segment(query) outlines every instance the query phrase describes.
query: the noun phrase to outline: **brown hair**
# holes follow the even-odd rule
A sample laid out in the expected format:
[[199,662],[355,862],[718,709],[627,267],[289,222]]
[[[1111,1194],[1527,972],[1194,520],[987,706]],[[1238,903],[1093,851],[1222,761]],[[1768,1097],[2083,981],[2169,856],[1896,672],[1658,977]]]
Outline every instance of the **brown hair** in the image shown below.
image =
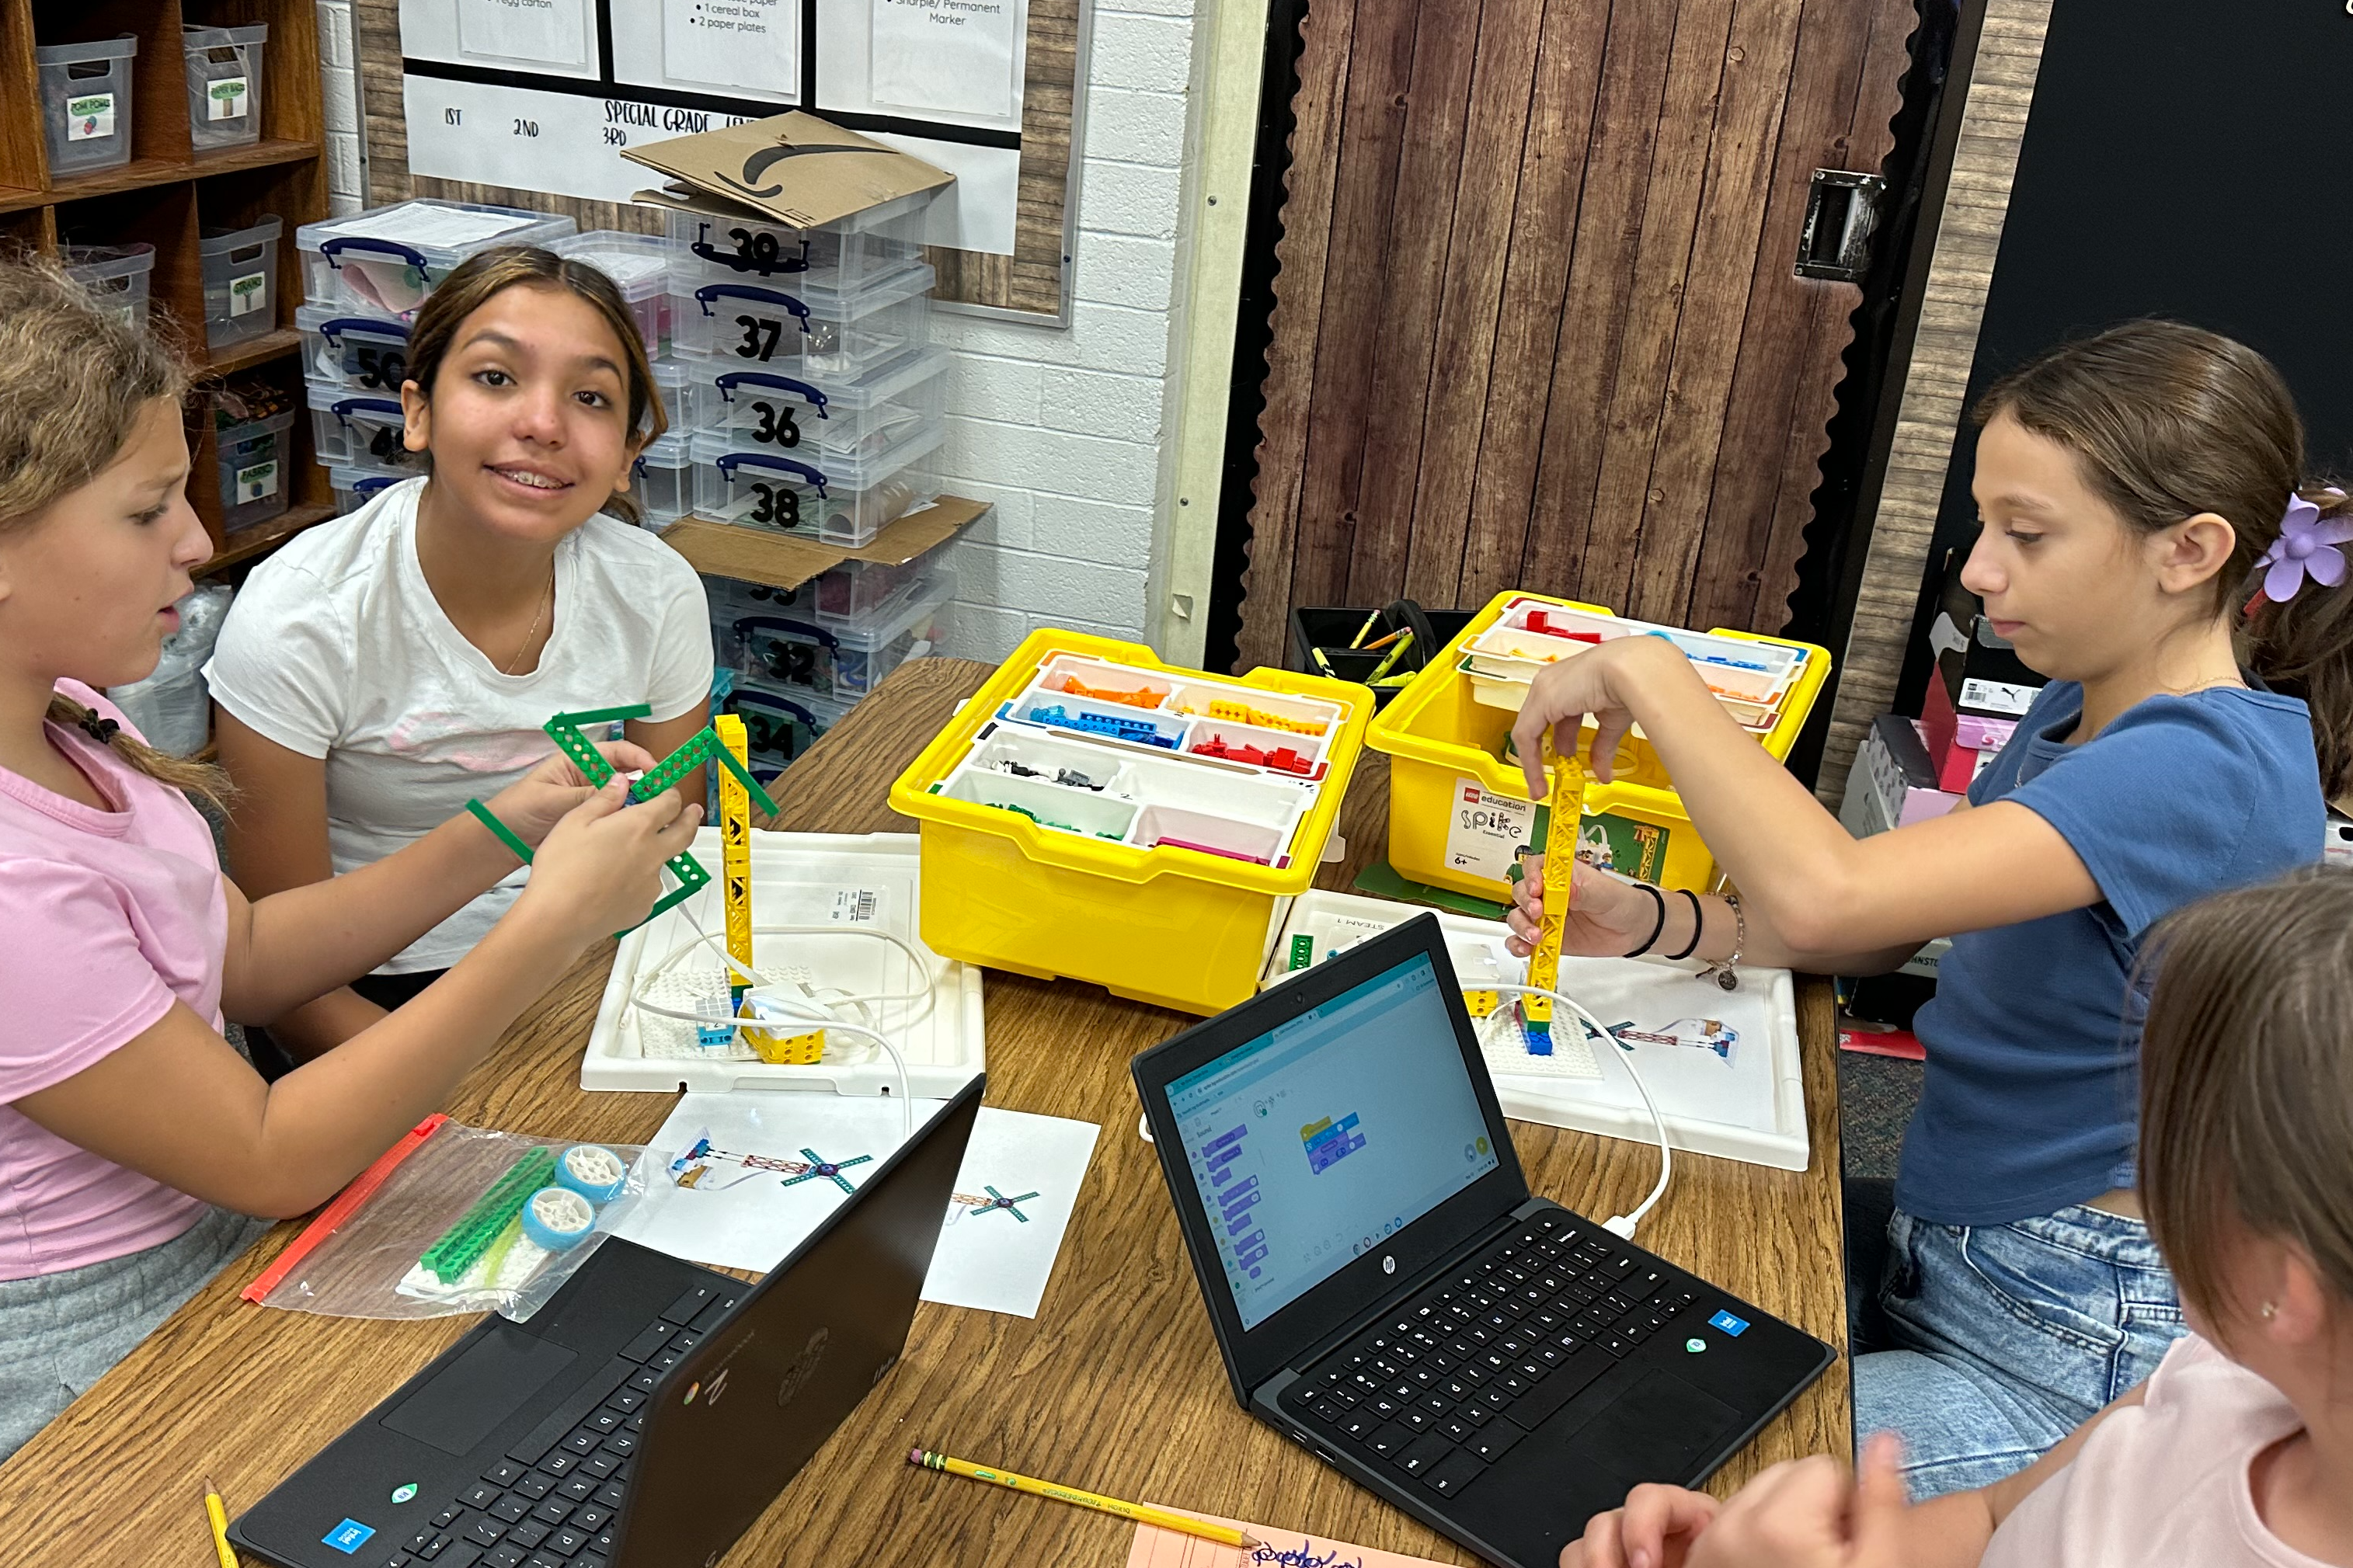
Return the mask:
[[[2230,339],[2175,321],[2136,321],[2053,350],[1996,383],[1973,411],[1979,427],[2001,414],[2073,452],[2090,486],[2134,529],[2153,533],[2204,511],[2227,519],[2237,537],[2231,559],[2211,582],[2211,609],[2219,616],[2246,605],[2257,588],[2254,563],[2277,540],[2290,497],[2301,493],[2327,517],[2353,513],[2353,500],[2305,479],[2305,432],[2284,378],[2263,355]],[[2353,787],[2353,591],[2308,581],[2289,602],[2256,602],[2238,629],[2240,660],[2276,689],[2301,699],[2309,706],[2325,795],[2334,799]]]
[[[490,248],[466,258],[439,283],[418,312],[409,336],[406,374],[429,402],[438,371],[466,318],[510,288],[523,287],[568,292],[590,305],[612,330],[623,349],[628,433],[643,446],[662,437],[669,421],[636,321],[617,285],[601,269],[539,247],[516,246]],[[605,505],[634,523],[643,515],[633,496],[617,490]]]
[[2156,976],[2141,1047],[2139,1189],[2151,1226],[2185,1299],[2212,1321],[2230,1298],[2217,1239],[2232,1220],[2262,1235],[2290,1240],[2307,1253],[2334,1293],[2353,1300],[2353,871],[2314,866],[2271,882],[2208,898],[2165,919],[2145,946],[2140,965]]
[[[136,331],[46,258],[21,256],[0,258],[0,534],[36,527],[55,503],[88,484],[114,461],[147,406],[157,399],[183,400],[190,379],[185,360],[156,325]],[[118,729],[107,743],[130,767],[164,784],[201,795],[218,807],[232,795],[227,777],[219,768],[158,752]],[[92,710],[60,694],[52,697],[46,717],[61,725],[86,726]]]

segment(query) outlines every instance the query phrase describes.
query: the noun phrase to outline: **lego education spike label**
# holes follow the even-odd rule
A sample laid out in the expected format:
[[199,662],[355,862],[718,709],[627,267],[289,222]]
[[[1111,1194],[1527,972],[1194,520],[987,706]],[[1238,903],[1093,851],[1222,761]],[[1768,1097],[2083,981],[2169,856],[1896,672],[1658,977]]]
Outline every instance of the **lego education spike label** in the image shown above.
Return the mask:
[[1457,776],[1445,847],[1446,866],[1451,870],[1500,881],[1505,879],[1522,846],[1535,843],[1535,807],[1532,803],[1487,790],[1472,778]]

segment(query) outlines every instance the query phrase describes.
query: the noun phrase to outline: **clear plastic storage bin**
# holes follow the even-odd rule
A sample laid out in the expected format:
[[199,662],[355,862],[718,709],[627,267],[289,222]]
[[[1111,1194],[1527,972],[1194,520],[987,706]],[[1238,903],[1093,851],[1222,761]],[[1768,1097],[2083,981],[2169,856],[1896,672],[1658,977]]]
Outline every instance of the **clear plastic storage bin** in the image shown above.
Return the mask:
[[272,216],[248,228],[214,232],[200,238],[206,340],[212,349],[229,347],[267,334],[275,329],[280,241],[283,226],[281,219]]
[[854,549],[869,544],[883,526],[936,493],[910,465],[937,447],[944,432],[936,422],[876,458],[815,464],[766,448],[743,447],[723,436],[697,433],[690,440],[695,468],[695,512],[709,521],[787,531]]
[[671,335],[671,299],[673,262],[680,248],[664,237],[617,231],[595,231],[559,238],[546,247],[556,254],[596,268],[614,281],[632,311],[649,357],[665,353]]
[[659,531],[693,510],[692,459],[687,434],[673,431],[649,444],[639,455],[633,469],[632,490],[642,512],[642,526]]
[[926,347],[886,364],[851,383],[807,381],[782,371],[742,366],[721,360],[693,361],[686,389],[686,421],[695,431],[723,434],[739,447],[774,449],[792,455],[818,453],[810,461],[853,459],[886,451],[905,437],[940,418],[944,406],[944,374],[949,358],[944,349]]
[[296,324],[303,335],[305,376],[313,384],[341,387],[350,392],[397,397],[406,376],[409,327],[405,323],[379,317],[350,315],[332,307],[305,304],[297,310]]
[[330,468],[330,482],[338,513],[346,515],[358,510],[384,489],[402,481],[402,475],[338,466]]
[[468,257],[491,247],[515,245],[544,247],[576,231],[574,219],[525,210],[427,198],[418,199],[300,226],[296,244],[303,258],[306,299],[312,303],[335,305],[359,314],[384,314],[408,321],[442,279]]
[[851,559],[825,573],[811,584],[812,612],[820,622],[831,624],[861,619],[876,612],[897,596],[901,589],[924,574],[921,560],[894,564]]
[[148,322],[151,279],[155,249],[152,245],[137,244],[125,247],[64,247],[60,255],[69,276],[97,296],[103,306],[119,316],[132,331],[143,331]]
[[290,436],[297,413],[290,408],[285,413],[219,428],[216,433],[224,531],[232,531],[277,518],[289,508],[292,464]]
[[849,704],[822,696],[805,687],[778,685],[763,681],[740,680],[722,703],[723,710],[738,715],[745,723],[748,760],[754,775],[764,783],[796,759],[849,712]]
[[828,226],[808,230],[673,210],[668,216],[668,237],[682,250],[681,277],[691,270],[700,283],[733,278],[759,282],[784,280],[837,293],[857,289],[871,281],[920,262],[925,209],[934,193],[925,192],[869,209]]
[[826,383],[854,380],[927,342],[929,295],[935,278],[932,267],[920,263],[849,291],[821,290],[792,279],[733,279],[682,285],[673,304],[674,342],[678,353]]
[[313,422],[315,455],[320,462],[404,477],[425,471],[425,454],[407,451],[404,443],[405,416],[399,397],[380,393],[355,393],[337,385],[312,383],[307,386],[307,400]]
[[954,589],[952,579],[920,581],[877,613],[847,624],[823,624],[794,609],[740,616],[729,629],[737,668],[744,681],[789,689],[804,689],[839,700],[854,700],[867,694],[905,659],[931,652],[944,634],[945,607]]
[[197,151],[251,143],[259,140],[263,52],[269,30],[267,23],[227,27],[183,27],[191,141]]
[[125,164],[132,156],[132,65],[139,46],[135,36],[127,35],[93,42],[39,47],[34,49],[50,174],[57,178]]

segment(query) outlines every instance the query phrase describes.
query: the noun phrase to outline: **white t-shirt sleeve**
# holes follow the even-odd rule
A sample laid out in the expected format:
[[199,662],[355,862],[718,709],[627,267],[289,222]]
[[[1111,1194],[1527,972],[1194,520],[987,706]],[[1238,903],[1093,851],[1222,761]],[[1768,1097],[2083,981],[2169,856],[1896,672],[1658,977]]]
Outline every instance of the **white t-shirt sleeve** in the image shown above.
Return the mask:
[[306,757],[324,759],[343,731],[343,705],[352,688],[353,635],[341,605],[312,574],[280,560],[259,565],[235,597],[204,674],[213,699],[241,722],[273,742]]
[[648,687],[652,722],[664,722],[690,712],[707,700],[712,685],[714,657],[707,599],[701,579],[684,559],[665,549],[670,558],[659,578],[667,598],[661,613]]

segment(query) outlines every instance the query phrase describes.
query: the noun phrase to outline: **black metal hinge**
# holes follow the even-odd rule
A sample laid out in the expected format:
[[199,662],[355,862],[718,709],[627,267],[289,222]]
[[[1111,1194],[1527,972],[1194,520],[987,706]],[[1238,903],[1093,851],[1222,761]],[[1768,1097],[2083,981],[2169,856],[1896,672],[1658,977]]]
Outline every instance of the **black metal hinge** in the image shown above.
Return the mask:
[[1818,168],[1812,174],[1805,221],[1793,271],[1799,277],[1860,283],[1868,272],[1887,181],[1880,175]]

